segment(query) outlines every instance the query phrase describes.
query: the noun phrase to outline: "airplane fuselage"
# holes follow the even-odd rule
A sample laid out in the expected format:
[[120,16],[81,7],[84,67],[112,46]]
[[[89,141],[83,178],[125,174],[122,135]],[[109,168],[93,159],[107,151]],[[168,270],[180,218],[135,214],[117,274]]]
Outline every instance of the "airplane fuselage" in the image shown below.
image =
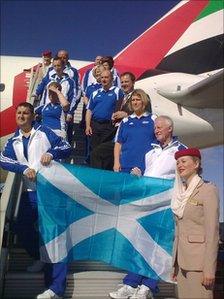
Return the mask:
[[[165,97],[159,94],[158,91],[169,88],[171,90],[182,88],[200,81],[209,76],[209,74],[194,75],[179,73],[168,73],[154,76],[140,80],[136,82],[136,87],[141,88],[147,92],[150,97],[152,106],[152,112],[157,115],[168,115],[174,120],[175,128],[175,134],[179,136],[182,141],[189,146],[207,147],[223,143],[223,109],[205,108],[195,108],[182,106],[177,104]],[[24,57],[19,57],[1,56],[1,63],[2,64],[1,71],[2,76],[1,83],[4,83],[5,89],[1,94],[1,115],[13,106],[15,108],[18,103],[27,100],[23,96],[27,94],[27,85],[29,80],[25,76],[18,79],[18,75],[25,69],[29,69],[40,62],[40,58]],[[6,130],[11,122],[15,122],[10,113],[10,118],[3,117],[1,121],[1,133],[1,147],[5,141],[13,131]],[[75,61],[71,60],[72,65],[79,69],[90,64],[90,61]]]

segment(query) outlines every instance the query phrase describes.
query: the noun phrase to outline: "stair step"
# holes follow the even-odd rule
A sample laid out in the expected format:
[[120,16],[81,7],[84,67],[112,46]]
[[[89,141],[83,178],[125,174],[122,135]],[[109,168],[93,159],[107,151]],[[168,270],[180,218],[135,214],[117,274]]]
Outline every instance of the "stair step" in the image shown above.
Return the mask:
[[[125,274],[116,272],[106,271],[87,271],[74,274],[69,274],[67,277],[67,285],[66,292],[64,298],[68,299],[69,298],[108,298],[108,293],[116,289],[118,284],[120,284]],[[39,273],[15,272],[9,272],[6,276],[6,281],[4,299],[30,298],[34,298],[40,292],[44,291],[43,277],[43,273]],[[175,285],[167,283],[160,283],[159,287],[160,291],[156,298],[175,298]]]
[[[124,277],[125,273],[102,262],[94,261],[77,261],[70,264],[69,269],[69,273],[67,277],[67,285],[65,299],[72,298],[79,298],[81,299],[88,298],[92,299],[97,298],[108,298],[108,293],[111,291],[116,289],[118,284],[122,283],[122,278]],[[8,272],[5,278],[5,292],[4,297],[5,299],[34,298],[36,295],[44,290],[43,273],[30,273],[26,272],[26,268],[32,263],[32,259],[26,254],[25,250],[15,245],[10,251],[8,263]],[[160,285],[160,291],[157,298],[175,298],[175,285],[162,282]]]
[[[69,273],[67,277],[67,287],[64,299],[78,298],[83,299],[87,298],[92,299],[97,298],[101,299],[108,298],[108,293],[117,288],[117,285],[121,283],[125,273],[102,262],[94,261],[77,261],[70,264],[69,269]],[[26,273],[26,267],[32,263],[32,259],[28,257],[24,249],[17,247],[10,249],[8,272],[5,278],[5,293],[3,298],[8,299],[20,299],[35,298],[36,295],[44,290],[43,273]],[[224,274],[223,261],[218,261],[218,268],[216,278],[215,293],[214,298],[219,299],[224,298],[223,280]],[[174,299],[176,293],[174,284],[162,282],[159,285],[160,291],[154,298]]]

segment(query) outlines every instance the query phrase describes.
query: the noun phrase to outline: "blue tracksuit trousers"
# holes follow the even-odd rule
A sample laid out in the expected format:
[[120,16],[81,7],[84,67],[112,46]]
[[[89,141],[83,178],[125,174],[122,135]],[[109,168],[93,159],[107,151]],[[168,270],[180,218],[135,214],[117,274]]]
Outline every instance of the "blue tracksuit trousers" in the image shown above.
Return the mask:
[[136,274],[131,272],[127,272],[129,273],[124,277],[123,282],[125,284],[131,286],[135,288],[139,286],[137,285],[141,285],[143,284],[148,287],[149,287],[151,291],[152,291],[154,295],[158,290],[157,283],[158,285],[158,280],[153,279],[145,277],[141,275]]
[[[20,242],[30,256],[37,260],[40,258],[39,251],[39,242],[38,219],[37,198],[37,194],[34,190],[30,192],[23,192],[21,198],[16,227],[16,232],[18,236]],[[67,264],[65,263],[60,263],[50,264],[50,263],[45,265],[44,272],[45,286],[53,291],[58,295],[61,296],[64,294],[66,286]]]

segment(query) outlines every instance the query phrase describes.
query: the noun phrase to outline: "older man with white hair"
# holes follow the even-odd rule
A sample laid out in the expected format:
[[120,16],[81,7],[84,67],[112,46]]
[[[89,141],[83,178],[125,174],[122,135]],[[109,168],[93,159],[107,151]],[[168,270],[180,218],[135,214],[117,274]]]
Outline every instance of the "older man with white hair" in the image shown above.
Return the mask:
[[[174,156],[175,152],[176,152],[187,147],[178,141],[177,137],[173,137],[173,131],[174,127],[172,119],[168,116],[163,115],[156,118],[154,124],[154,133],[158,142],[151,144],[152,148],[145,156],[145,170],[143,175],[149,177],[155,177],[167,179],[174,179],[175,175],[176,161]],[[123,286],[116,291],[109,294],[111,298],[115,298],[117,299],[121,298],[140,299],[148,299],[153,298],[153,294],[157,291],[158,280],[153,279],[129,272],[123,279]],[[142,175],[141,171],[138,167],[134,167],[131,172],[132,174],[140,176]]]

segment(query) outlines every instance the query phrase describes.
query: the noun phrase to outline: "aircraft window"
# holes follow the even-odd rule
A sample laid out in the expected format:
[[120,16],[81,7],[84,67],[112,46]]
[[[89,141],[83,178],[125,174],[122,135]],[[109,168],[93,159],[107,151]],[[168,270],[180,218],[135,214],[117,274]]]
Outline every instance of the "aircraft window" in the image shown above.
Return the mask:
[[4,83],[0,83],[0,92],[4,91],[5,87],[5,84]]

